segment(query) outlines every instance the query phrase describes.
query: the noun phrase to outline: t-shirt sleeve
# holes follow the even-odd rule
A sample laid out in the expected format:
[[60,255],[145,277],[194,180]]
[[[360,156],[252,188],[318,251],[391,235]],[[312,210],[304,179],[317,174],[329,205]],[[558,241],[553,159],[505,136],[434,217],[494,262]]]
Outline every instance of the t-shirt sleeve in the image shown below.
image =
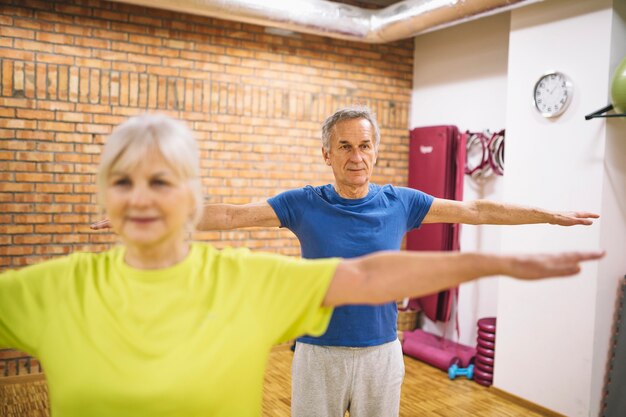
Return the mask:
[[267,200],[270,205],[274,210],[280,221],[282,227],[293,230],[297,227],[299,221],[302,217],[306,204],[307,194],[305,188],[300,188],[287,191],[279,194]]
[[272,344],[278,343],[293,339],[304,334],[320,335],[325,332],[331,317],[333,309],[329,307],[323,307],[322,304],[340,259],[335,258],[314,260],[308,260],[264,253],[250,253],[243,263],[244,273],[255,276],[248,284],[254,295],[250,298],[254,304],[255,310],[261,317],[265,333]]
[[411,230],[420,227],[424,218],[430,209],[434,198],[430,195],[418,190],[404,187],[398,187],[397,190],[400,197],[407,210],[407,230]]
[[66,274],[70,263],[67,256],[17,270],[10,270],[0,274],[0,347],[14,348],[30,354],[36,354],[40,338],[46,324],[47,314],[51,303],[60,302],[56,296],[58,290],[59,278]]

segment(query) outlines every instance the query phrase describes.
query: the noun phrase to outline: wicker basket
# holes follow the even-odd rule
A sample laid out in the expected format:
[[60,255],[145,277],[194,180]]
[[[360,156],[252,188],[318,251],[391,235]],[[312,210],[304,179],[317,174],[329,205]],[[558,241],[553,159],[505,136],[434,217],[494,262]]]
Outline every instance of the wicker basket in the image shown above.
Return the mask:
[[404,331],[411,331],[416,329],[418,324],[419,315],[422,311],[410,309],[404,310],[398,310],[397,329],[399,332]]
[[36,359],[18,351],[3,348],[0,352],[0,416],[7,417],[49,417],[48,405],[47,384],[40,365]]

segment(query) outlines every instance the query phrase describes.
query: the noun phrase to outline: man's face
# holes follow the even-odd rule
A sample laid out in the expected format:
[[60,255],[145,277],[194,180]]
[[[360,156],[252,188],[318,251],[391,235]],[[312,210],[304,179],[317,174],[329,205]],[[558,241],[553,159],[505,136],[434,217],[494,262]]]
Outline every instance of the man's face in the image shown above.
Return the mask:
[[328,152],[322,148],[323,155],[326,162],[332,168],[337,186],[357,187],[369,184],[370,179],[377,156],[377,150],[374,145],[372,124],[366,119],[351,119],[339,122],[335,126],[330,141],[330,148]]

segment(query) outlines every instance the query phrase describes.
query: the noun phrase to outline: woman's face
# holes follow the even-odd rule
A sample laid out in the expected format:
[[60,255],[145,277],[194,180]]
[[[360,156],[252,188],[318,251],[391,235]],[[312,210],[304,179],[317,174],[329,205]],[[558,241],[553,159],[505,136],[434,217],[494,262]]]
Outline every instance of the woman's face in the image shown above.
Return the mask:
[[194,207],[192,193],[187,181],[182,180],[165,160],[159,150],[152,150],[133,167],[125,170],[114,167],[107,180],[104,198],[104,205],[112,227],[120,236],[126,245],[141,249],[153,249],[179,243],[185,238],[185,226],[190,220]]

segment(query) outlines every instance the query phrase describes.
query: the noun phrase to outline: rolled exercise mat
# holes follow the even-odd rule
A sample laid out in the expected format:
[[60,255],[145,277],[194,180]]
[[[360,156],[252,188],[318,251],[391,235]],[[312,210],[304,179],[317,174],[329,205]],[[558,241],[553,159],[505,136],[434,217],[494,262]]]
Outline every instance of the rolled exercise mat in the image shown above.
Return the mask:
[[487,331],[478,330],[477,334],[479,339],[485,340],[486,341],[495,342],[495,333],[485,332]]
[[491,358],[495,358],[495,350],[491,349],[483,348],[482,346],[478,346],[477,349],[478,356],[479,355],[485,357]]
[[478,325],[478,329],[484,331],[491,333],[495,333],[496,329],[496,318],[494,317],[485,317],[487,318],[482,318],[478,320],[477,325]]
[[482,362],[478,362],[478,356],[475,360],[474,365],[476,370],[481,370],[479,371],[486,372],[492,374],[494,369],[493,366],[485,364]]
[[495,348],[495,342],[482,339],[483,338],[478,337],[477,340],[477,345],[478,347],[482,347],[488,349],[494,350]]
[[495,363],[494,358],[491,358],[487,357],[477,354],[475,358],[475,362],[487,365],[493,367]]
[[446,372],[452,364],[456,363],[461,367],[468,367],[476,353],[474,348],[454,342],[419,329],[409,332],[404,332],[403,352],[408,355],[427,363]]

